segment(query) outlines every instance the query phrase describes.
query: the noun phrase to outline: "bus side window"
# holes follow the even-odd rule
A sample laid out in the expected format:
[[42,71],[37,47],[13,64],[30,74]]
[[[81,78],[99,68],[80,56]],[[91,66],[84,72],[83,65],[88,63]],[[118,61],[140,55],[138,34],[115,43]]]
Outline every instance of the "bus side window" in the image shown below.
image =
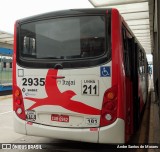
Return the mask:
[[125,72],[127,77],[130,77],[130,68],[129,53],[128,38],[127,38],[125,29],[123,27],[122,31],[123,39],[123,51],[124,49],[123,56],[125,57],[123,57]]
[[141,50],[139,50],[139,59],[138,57],[139,61],[139,74],[142,75],[143,73],[143,65],[142,58],[143,54]]
[[145,62],[144,53],[142,51],[142,64],[143,76],[146,72],[145,71]]

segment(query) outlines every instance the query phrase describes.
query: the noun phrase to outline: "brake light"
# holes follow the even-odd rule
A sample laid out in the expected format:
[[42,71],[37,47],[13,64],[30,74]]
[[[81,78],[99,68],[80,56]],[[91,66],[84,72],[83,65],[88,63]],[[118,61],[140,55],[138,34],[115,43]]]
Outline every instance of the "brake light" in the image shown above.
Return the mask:
[[21,88],[19,88],[16,86],[14,86],[13,93],[13,109],[16,113],[18,117],[24,120],[26,119],[26,117],[25,113],[23,100],[22,93],[20,89]]
[[21,105],[21,100],[20,99],[16,99],[16,101],[15,102],[19,105]]
[[100,126],[106,126],[112,123],[116,120],[117,116],[117,100],[118,88],[117,86],[113,86],[113,87],[107,90],[104,94],[102,107],[101,114]]

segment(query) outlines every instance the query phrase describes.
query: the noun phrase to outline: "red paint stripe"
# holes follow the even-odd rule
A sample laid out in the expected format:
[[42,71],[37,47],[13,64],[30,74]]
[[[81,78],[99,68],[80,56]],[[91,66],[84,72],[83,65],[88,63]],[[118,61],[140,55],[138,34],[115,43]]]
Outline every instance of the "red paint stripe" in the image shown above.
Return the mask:
[[45,88],[47,96],[47,97],[42,99],[32,98],[24,98],[31,100],[35,102],[29,109],[30,110],[31,110],[37,107],[47,105],[55,105],[60,106],[71,111],[80,113],[84,114],[99,115],[100,115],[100,110],[85,104],[79,101],[72,100],[71,98],[76,95],[76,93],[70,90],[64,91],[66,92],[61,93],[58,88],[56,79],[53,79],[52,77],[57,75],[58,71],[59,70],[48,70],[47,76],[46,77]]
[[124,84],[125,79],[124,75],[123,58],[122,35],[121,30],[122,24],[121,17],[117,9],[112,9],[111,29],[112,41],[112,86],[117,85],[118,85],[118,111],[117,116],[120,118],[124,119],[125,117],[125,112],[124,114],[125,108],[125,101]]

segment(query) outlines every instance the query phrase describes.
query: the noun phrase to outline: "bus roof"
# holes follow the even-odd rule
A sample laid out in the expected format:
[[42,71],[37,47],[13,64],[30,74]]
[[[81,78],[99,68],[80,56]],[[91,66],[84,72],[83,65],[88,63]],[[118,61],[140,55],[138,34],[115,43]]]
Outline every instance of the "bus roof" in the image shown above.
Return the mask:
[[32,16],[18,20],[18,22],[25,22],[29,20],[31,21],[32,20],[37,20],[43,18],[47,18],[60,16],[64,16],[79,15],[77,14],[81,15],[79,14],[83,15],[87,13],[88,14],[102,14],[106,13],[107,10],[109,11],[112,10],[107,8],[107,9],[106,9],[102,8],[104,9],[100,8],[101,9],[95,8],[92,8],[88,9],[75,9],[63,10],[50,12],[46,13],[33,16]]

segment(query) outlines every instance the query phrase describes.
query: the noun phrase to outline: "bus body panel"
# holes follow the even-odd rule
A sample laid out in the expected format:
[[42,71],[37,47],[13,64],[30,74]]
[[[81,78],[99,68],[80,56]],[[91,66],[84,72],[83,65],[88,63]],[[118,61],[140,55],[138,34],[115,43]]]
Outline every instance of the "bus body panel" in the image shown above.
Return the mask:
[[[32,118],[28,118],[28,121],[32,121],[36,123],[54,126],[69,127],[98,127],[100,124],[100,116],[102,107],[103,97],[106,90],[111,87],[111,62],[103,66],[99,66],[92,68],[81,69],[69,70],[63,70],[45,69],[41,70],[33,69],[28,69],[22,68],[17,65],[17,82],[19,87],[22,91],[24,106],[26,112],[28,117],[32,117],[34,114],[35,120]],[[109,76],[105,77],[101,77],[101,70],[104,67],[108,67],[110,70]],[[63,120],[58,120],[60,116],[64,116]],[[58,78],[60,77],[66,77],[64,78]]]
[[100,128],[99,133],[99,143],[109,143],[113,144],[118,143],[125,143],[125,123],[123,119],[118,118],[114,123],[108,126],[102,127]]
[[26,127],[26,121],[25,121],[21,119],[17,116],[16,112],[13,112],[13,118],[14,130],[15,132],[21,134],[25,134],[26,135],[27,134]]
[[[14,123],[16,124],[14,128],[17,133],[26,134],[26,135],[35,136],[49,137],[51,138],[64,139],[78,141],[86,142],[99,143],[124,143],[124,128],[125,130],[124,124],[124,120],[118,118],[113,124],[105,127],[97,128],[68,128],[52,127],[44,125],[23,121],[17,117],[15,113],[14,114]],[[21,129],[24,128],[24,130]]]

